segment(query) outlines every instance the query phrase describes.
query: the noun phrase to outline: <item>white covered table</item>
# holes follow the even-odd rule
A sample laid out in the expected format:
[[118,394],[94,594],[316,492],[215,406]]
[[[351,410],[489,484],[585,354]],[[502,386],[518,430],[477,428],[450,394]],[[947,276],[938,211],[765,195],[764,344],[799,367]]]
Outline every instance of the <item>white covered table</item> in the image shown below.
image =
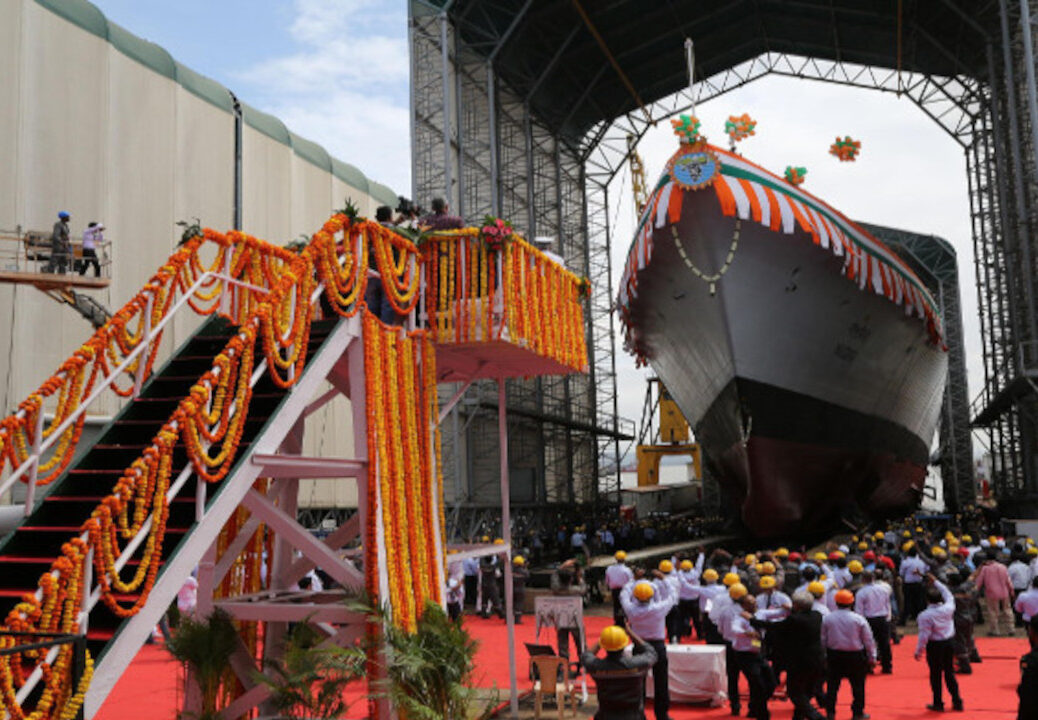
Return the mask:
[[[724,645],[673,645],[667,644],[667,650],[669,669],[669,688],[671,702],[700,703],[707,703],[715,707],[724,703],[727,699],[726,658]],[[651,671],[646,683],[647,696],[652,698],[654,687]]]

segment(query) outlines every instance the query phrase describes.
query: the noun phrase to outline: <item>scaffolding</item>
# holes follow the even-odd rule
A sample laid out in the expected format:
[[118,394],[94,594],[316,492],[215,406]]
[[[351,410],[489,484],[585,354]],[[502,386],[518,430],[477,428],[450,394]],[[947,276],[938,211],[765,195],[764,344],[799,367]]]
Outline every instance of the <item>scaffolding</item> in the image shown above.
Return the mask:
[[[1038,346],[1034,231],[1038,222],[1038,92],[1035,81],[1034,28],[1035,0],[941,0],[934,5],[891,3],[865,7],[852,0],[801,0],[795,3],[666,3],[650,6],[630,0],[584,6],[543,0],[410,0],[414,193],[420,199],[445,194],[465,218],[504,213],[519,220],[527,234],[552,236],[570,268],[591,278],[594,290],[586,308],[592,371],[586,382],[514,385],[516,408],[556,408],[566,401],[574,421],[594,420],[592,434],[544,425],[546,476],[557,461],[558,436],[594,448],[586,467],[574,460],[578,486],[610,491],[618,478],[622,421],[618,419],[612,307],[610,185],[645,132],[665,119],[767,75],[780,75],[895,93],[915,104],[962,147],[966,161],[984,362],[984,386],[971,405],[972,427],[992,455],[993,483],[1000,501],[1038,511]],[[942,445],[957,453],[952,510],[971,503],[963,460],[968,430],[962,416],[964,385],[950,384],[957,397],[942,417]],[[694,40],[698,59],[693,83],[687,82],[684,39]],[[960,342],[951,342],[952,367],[962,363]]]

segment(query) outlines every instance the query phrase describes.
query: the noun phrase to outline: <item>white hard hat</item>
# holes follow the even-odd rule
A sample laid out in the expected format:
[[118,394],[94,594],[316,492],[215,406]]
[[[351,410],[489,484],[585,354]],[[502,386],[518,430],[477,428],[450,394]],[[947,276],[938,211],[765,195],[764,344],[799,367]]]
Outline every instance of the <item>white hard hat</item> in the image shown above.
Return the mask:
[[456,578],[450,578],[448,582],[448,588],[452,589],[456,589],[458,587],[459,583],[458,579]]

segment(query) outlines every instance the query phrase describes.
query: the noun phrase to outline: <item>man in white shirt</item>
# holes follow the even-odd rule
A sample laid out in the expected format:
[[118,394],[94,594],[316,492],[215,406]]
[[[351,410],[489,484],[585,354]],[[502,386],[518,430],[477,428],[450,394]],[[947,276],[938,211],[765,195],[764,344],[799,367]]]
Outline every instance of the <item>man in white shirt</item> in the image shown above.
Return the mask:
[[702,575],[702,583],[699,590],[699,609],[703,631],[703,636],[708,644],[723,644],[723,640],[716,625],[709,616],[717,599],[728,590],[724,585],[717,582],[719,577],[717,571],[712,568],[707,568]]
[[844,678],[848,679],[852,690],[852,720],[865,720],[869,717],[865,712],[865,688],[866,676],[876,659],[876,648],[872,632],[864,618],[853,611],[854,594],[847,590],[840,590],[835,593],[836,610],[823,618],[821,640],[827,654],[827,687],[826,710],[830,718],[834,716],[840,684]]
[[929,671],[933,702],[926,707],[932,711],[943,712],[944,708],[941,681],[942,676],[951,696],[954,710],[963,711],[963,705],[954,671],[954,655],[953,640],[955,633],[953,616],[955,611],[955,600],[948,588],[931,574],[927,574],[927,580],[930,585],[925,592],[929,607],[917,617],[919,632],[917,646],[914,657],[920,661],[925,650]]
[[890,589],[888,585],[875,582],[873,572],[866,571],[861,574],[863,584],[856,594],[854,607],[856,612],[865,618],[871,630],[877,646],[877,651],[883,674],[892,674],[892,655],[891,651],[889,617],[891,616]]
[[760,635],[751,625],[747,616],[754,612],[757,606],[756,599],[747,594],[740,598],[734,605],[728,625],[728,635],[731,639],[732,646],[738,669],[747,679],[749,687],[749,716],[758,720],[770,720],[770,713],[766,704],[775,688],[770,671],[761,655],[761,644]]
[[688,558],[681,561],[677,575],[679,582],[679,610],[681,637],[691,636],[692,626],[694,625],[696,632],[697,638],[702,638],[701,625],[699,614],[699,592],[700,588],[699,575],[704,558],[701,552],[695,565]]
[[1030,622],[1031,618],[1038,615],[1038,576],[1031,581],[1031,588],[1026,590],[1017,597],[1014,603],[1014,610],[1021,614],[1025,624]]
[[923,592],[923,580],[929,569],[925,562],[918,557],[918,552],[914,545],[907,550],[907,556],[902,560],[899,572],[903,582],[903,590],[905,602],[905,607],[902,611],[900,624],[904,624],[908,619],[914,619],[924,607]]
[[615,563],[607,568],[605,574],[606,585],[610,591],[613,602],[613,616],[615,625],[623,627],[624,623],[624,616],[622,607],[620,603],[620,595],[622,590],[626,585],[634,580],[634,573],[626,563],[627,553],[621,549],[614,554]]
[[1015,609],[1015,601],[1021,594],[1027,590],[1031,583],[1032,575],[1031,569],[1025,562],[1021,553],[1017,551],[1007,569],[1014,592],[1013,598],[1014,604],[1015,627],[1023,627],[1024,623],[1020,614]]
[[651,582],[644,580],[628,584],[621,593],[621,603],[631,630],[652,646],[657,655],[657,661],[653,669],[654,691],[654,712],[656,720],[669,720],[669,667],[666,648],[666,616],[677,601],[677,594],[672,591],[672,586],[664,579],[663,572],[653,571],[655,581]]

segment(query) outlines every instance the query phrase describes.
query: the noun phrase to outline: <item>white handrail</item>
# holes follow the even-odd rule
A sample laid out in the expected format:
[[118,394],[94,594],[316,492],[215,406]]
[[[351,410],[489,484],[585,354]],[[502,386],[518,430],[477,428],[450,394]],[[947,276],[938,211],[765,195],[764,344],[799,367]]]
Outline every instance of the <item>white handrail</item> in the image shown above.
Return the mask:
[[[192,298],[199,288],[212,278],[224,280],[230,284],[262,292],[269,292],[269,289],[264,289],[212,271],[205,271],[198,279],[178,300],[157,325],[148,332],[145,336],[117,367],[106,376],[105,381],[96,387],[91,393],[42,443],[34,444],[32,452],[23,463],[0,484],[0,495],[5,494],[25,472],[34,467],[50,447],[54,445],[71,425],[107,390],[114,384],[116,380],[133,362],[136,358],[150,348],[153,340],[160,335],[177,312]],[[29,486],[25,508],[26,517],[32,510],[35,482]],[[38,441],[43,431],[38,429],[36,440]],[[149,295],[148,307],[151,306],[153,295]],[[150,326],[150,312],[145,324]],[[42,406],[39,412],[40,420],[43,415]],[[225,295],[229,294],[225,288],[221,294]]]

